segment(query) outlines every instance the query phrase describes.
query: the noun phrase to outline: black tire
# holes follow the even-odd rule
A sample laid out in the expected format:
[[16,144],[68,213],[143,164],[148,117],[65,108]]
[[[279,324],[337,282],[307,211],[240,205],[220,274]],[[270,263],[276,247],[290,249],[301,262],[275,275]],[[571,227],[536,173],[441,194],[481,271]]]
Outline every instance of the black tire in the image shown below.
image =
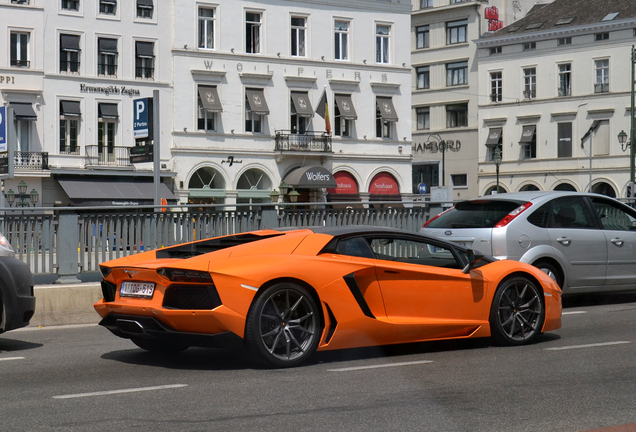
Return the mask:
[[245,343],[247,352],[251,360],[260,365],[279,367],[294,367],[307,360],[316,351],[321,335],[321,322],[320,311],[314,299],[306,289],[295,284],[287,283],[279,283],[268,288],[255,300],[248,314],[245,335]]
[[564,281],[560,271],[552,264],[545,261],[541,261],[534,264],[533,265],[541,270],[553,279],[558,284],[561,289],[563,289],[563,285]]
[[154,353],[167,354],[176,354],[186,350],[189,346],[182,344],[154,339],[142,338],[132,338],[131,341],[140,348]]
[[504,345],[521,345],[531,343],[541,332],[545,318],[545,309],[542,289],[536,283],[526,277],[518,276],[507,280],[501,283],[494,296],[490,314],[490,324],[492,337],[498,343]]

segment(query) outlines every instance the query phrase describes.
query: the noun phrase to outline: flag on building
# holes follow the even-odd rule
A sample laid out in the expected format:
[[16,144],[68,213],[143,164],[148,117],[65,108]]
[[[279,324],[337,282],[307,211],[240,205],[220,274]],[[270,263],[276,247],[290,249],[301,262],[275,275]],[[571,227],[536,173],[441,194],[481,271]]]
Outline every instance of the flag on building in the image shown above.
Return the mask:
[[331,129],[329,114],[328,104],[327,100],[326,89],[324,89],[321,97],[316,109],[316,113],[322,117],[325,121],[325,129],[327,134],[331,135],[332,130]]

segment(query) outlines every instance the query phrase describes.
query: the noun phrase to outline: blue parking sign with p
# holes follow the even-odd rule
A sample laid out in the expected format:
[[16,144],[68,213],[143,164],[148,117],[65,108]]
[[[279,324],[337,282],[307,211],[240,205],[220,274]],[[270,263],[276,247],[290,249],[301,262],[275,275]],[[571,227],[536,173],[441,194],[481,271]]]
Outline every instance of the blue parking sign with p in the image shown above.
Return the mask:
[[0,108],[0,153],[8,151],[7,128],[7,120],[6,122],[7,114],[7,109],[5,105]]
[[150,117],[149,113],[151,105],[150,100],[152,98],[144,98],[142,99],[137,99],[133,101],[134,105],[133,109],[134,113],[133,126],[133,135],[135,139],[143,139],[149,137],[150,121]]

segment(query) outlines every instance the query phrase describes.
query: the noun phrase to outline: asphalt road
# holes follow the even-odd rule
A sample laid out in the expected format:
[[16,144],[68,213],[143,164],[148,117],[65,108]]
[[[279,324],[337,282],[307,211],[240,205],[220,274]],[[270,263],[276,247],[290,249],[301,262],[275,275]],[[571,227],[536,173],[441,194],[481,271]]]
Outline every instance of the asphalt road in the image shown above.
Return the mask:
[[307,366],[286,370],[253,369],[237,352],[226,350],[192,349],[173,357],[155,356],[97,326],[54,327],[20,330],[0,335],[0,430],[13,431],[258,431],[529,431],[585,431],[629,424],[622,431],[636,430],[636,294],[577,298],[564,301],[563,329],[543,335],[538,343],[523,347],[496,347],[487,340],[441,342],[319,353]]

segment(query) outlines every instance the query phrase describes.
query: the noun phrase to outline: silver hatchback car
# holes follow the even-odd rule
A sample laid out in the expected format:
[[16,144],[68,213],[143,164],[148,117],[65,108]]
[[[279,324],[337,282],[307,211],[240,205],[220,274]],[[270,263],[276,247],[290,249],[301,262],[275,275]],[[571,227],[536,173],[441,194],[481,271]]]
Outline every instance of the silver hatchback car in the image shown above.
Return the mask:
[[541,269],[557,281],[565,293],[614,291],[636,289],[636,210],[614,199],[599,194],[570,192],[545,192],[535,191],[493,195],[457,203],[454,207],[429,220],[421,229],[421,233],[441,238],[501,259],[511,259],[531,264]]

